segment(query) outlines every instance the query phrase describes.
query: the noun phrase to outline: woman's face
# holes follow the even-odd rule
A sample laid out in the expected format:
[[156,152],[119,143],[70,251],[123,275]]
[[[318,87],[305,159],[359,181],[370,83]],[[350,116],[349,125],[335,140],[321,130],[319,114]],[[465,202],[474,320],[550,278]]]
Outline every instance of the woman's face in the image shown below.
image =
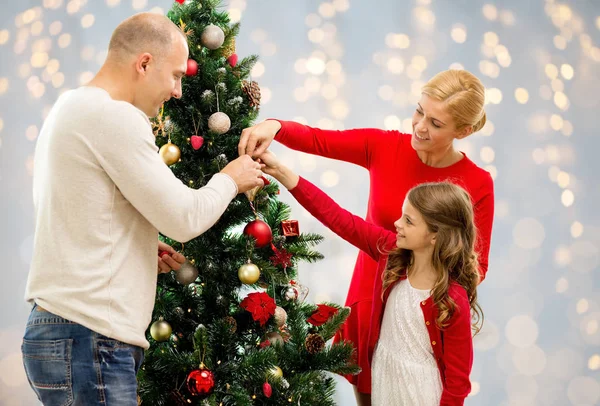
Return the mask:
[[453,118],[448,111],[445,103],[434,99],[424,94],[423,93],[412,118],[412,124],[413,132],[411,140],[411,144],[414,149],[419,152],[435,152],[447,150],[454,140],[463,138],[470,133],[468,128],[457,131],[455,123]]

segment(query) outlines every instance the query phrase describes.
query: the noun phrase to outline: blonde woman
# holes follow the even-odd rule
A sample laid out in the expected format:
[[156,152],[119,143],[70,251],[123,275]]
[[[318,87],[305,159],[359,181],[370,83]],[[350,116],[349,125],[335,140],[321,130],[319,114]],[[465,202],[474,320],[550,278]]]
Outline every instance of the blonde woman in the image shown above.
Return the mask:
[[[353,163],[368,169],[370,176],[370,195],[366,220],[391,231],[395,229],[393,224],[402,214],[402,203],[408,190],[421,183],[451,180],[464,188],[470,195],[474,206],[475,220],[479,237],[476,243],[481,279],[486,276],[494,210],[494,195],[492,177],[454,147],[454,140],[464,138],[481,129],[486,121],[484,106],[484,87],[477,77],[464,70],[447,70],[436,75],[424,86],[412,120],[412,134],[374,129],[357,129],[342,131],[323,130],[285,121],[269,120],[244,130],[238,147],[240,154],[261,155],[274,139],[293,149]],[[357,362],[362,368],[361,374],[346,377],[354,385],[359,406],[370,405],[371,371],[368,360],[368,336],[371,323],[372,297],[377,263],[366,253],[361,251],[358,256],[346,302],[352,309],[351,315],[335,339],[352,341],[356,349]]]

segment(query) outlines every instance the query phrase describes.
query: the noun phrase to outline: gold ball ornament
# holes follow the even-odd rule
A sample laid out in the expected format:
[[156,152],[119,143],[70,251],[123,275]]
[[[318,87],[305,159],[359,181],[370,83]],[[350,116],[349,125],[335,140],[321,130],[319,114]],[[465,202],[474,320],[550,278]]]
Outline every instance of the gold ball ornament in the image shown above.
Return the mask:
[[222,29],[215,25],[211,24],[206,26],[201,35],[201,41],[204,46],[209,49],[213,50],[217,49],[223,45],[225,37],[225,35]]
[[210,130],[220,135],[225,133],[230,130],[231,125],[231,121],[227,114],[220,112],[216,112],[211,115],[208,120],[208,126]]
[[186,286],[194,282],[198,276],[198,269],[188,261],[185,261],[179,270],[175,272],[175,276],[177,281],[181,284]]
[[259,280],[260,274],[260,269],[254,263],[249,262],[244,264],[239,268],[238,272],[238,276],[241,282],[245,284],[249,284],[250,285],[255,283]]
[[170,338],[172,333],[172,329],[169,323],[161,318],[154,322],[151,327],[150,332],[153,339],[158,342],[166,341]]
[[286,323],[287,319],[287,312],[282,307],[278,306],[277,306],[275,310],[274,318],[276,322],[278,327],[281,327]]
[[181,156],[181,152],[179,148],[174,144],[170,142],[166,143],[160,148],[159,153],[164,162],[169,166],[170,166],[178,162]]
[[279,379],[283,378],[283,372],[281,368],[277,366],[275,366],[268,370],[267,375],[267,376],[272,378]]

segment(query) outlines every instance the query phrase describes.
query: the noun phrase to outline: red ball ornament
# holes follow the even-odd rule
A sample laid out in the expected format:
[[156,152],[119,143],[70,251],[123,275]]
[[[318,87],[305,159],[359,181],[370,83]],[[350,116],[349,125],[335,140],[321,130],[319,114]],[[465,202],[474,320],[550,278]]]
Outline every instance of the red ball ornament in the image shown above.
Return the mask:
[[190,137],[190,141],[192,146],[194,150],[197,150],[201,148],[203,144],[204,140],[204,138],[200,136],[196,135],[194,135]]
[[187,386],[189,391],[192,395],[199,396],[208,396],[213,392],[215,384],[214,377],[213,373],[207,369],[203,368],[190,372],[187,378]]
[[233,54],[227,58],[227,61],[231,67],[235,67],[236,66],[238,61],[238,57],[235,53]]
[[175,0],[176,2],[182,5],[183,5],[185,0]]
[[165,256],[165,255],[169,255],[169,252],[165,250],[163,250],[159,253],[159,257],[161,258]]
[[187,64],[186,76],[193,76],[197,74],[198,70],[198,65],[196,61],[192,59],[188,59]]
[[263,221],[257,219],[247,224],[242,232],[246,235],[252,236],[256,240],[255,245],[257,248],[261,248],[267,246],[271,243],[272,239],[272,233],[271,229],[269,225]]

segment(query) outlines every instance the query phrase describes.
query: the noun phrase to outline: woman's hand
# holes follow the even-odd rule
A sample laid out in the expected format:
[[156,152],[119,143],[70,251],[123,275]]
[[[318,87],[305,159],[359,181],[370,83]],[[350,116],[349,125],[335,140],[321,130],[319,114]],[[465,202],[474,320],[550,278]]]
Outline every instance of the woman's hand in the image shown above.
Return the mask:
[[274,154],[267,150],[260,155],[258,161],[261,165],[262,171],[278,180],[281,184],[289,190],[293,189],[298,184],[299,176],[280,162]]

